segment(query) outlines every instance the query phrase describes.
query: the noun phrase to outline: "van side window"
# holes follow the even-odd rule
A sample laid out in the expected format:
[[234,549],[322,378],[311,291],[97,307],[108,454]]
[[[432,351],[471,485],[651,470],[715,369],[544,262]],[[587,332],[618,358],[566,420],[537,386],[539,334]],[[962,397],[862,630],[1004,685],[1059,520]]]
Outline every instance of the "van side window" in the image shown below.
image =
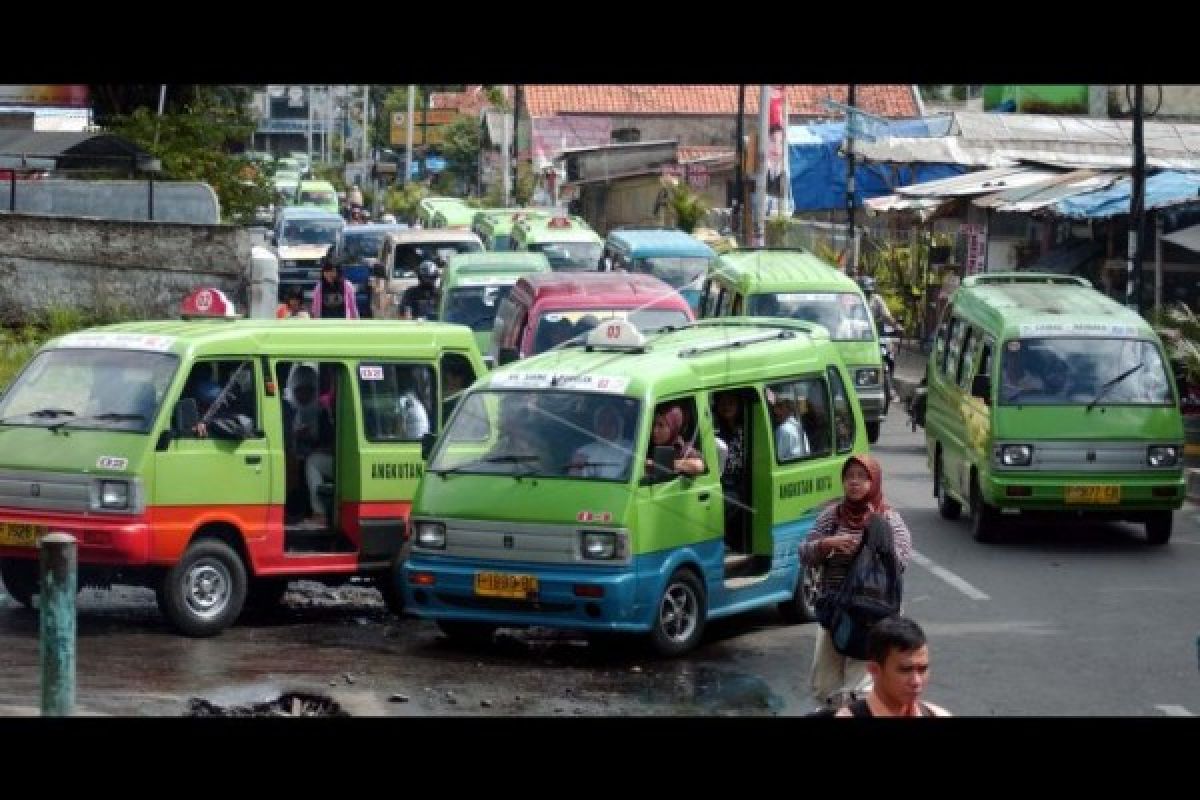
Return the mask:
[[851,403],[840,374],[836,367],[831,366],[827,370],[832,390],[833,410],[832,416],[837,453],[849,452],[853,447],[856,436],[856,427]]
[[826,382],[821,376],[807,378],[769,385],[765,394],[772,421],[777,464],[830,454],[832,448],[832,426],[829,411],[829,396]]
[[362,405],[364,432],[368,441],[419,441],[424,435],[437,430],[437,417],[434,404],[435,386],[434,370],[429,365],[361,362],[358,366],[359,389]]
[[703,299],[700,308],[701,318],[710,318],[716,315],[720,289],[719,285],[710,279],[705,282],[702,292]]
[[729,289],[722,287],[719,294],[717,302],[717,308],[715,316],[724,317],[729,315],[734,293]]
[[734,298],[732,308],[732,316],[740,316],[743,314],[744,306],[744,298],[741,294],[737,294]]
[[953,309],[947,308],[943,314],[937,329],[934,345],[934,363],[940,366],[944,363],[946,345],[947,343],[949,323]]
[[[175,410],[175,431],[182,438],[201,438],[195,427],[196,423],[203,423],[209,432],[209,438],[220,438],[213,421],[221,420],[226,432],[236,429],[245,437],[251,437],[261,430],[257,414],[257,393],[254,361],[248,360],[200,361],[193,366]],[[182,422],[180,408],[186,400],[194,403],[198,418],[189,425]],[[149,388],[147,395],[153,395],[153,384],[146,384]]]
[[944,375],[949,376],[951,372],[952,367],[956,365],[960,351],[963,335],[965,331],[965,326],[961,318],[955,317],[950,321],[947,344],[942,360],[941,369]]
[[442,415],[442,424],[444,424],[458,403],[462,393],[474,383],[476,376],[475,372],[469,360],[463,355],[456,353],[448,353],[443,355],[440,368],[441,378]]
[[990,377],[992,369],[992,361],[994,349],[994,339],[990,336],[984,336],[982,340],[982,347],[975,374],[978,376]]
[[962,344],[957,364],[956,381],[960,386],[969,389],[969,385],[964,386],[965,382],[969,381],[970,373],[970,366],[974,354],[973,350],[978,342],[977,331],[971,326],[965,325],[966,334]]
[[[704,448],[699,438],[699,419],[697,413],[697,404],[695,398],[689,396],[669,400],[658,404],[655,409],[655,415],[674,406],[678,407],[683,413],[683,426],[680,432],[680,438],[694,449],[697,456],[701,458]],[[646,454],[646,458],[652,458],[654,445],[651,437],[650,451]],[[711,471],[709,465],[705,461],[705,468],[700,474],[707,474]]]

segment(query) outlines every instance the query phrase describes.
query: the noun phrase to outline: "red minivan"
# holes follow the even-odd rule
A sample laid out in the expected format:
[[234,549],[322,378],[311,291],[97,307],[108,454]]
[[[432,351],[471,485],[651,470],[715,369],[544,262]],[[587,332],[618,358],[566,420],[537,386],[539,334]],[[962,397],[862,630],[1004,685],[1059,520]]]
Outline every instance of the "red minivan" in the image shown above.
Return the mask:
[[692,310],[686,300],[668,284],[651,275],[620,273],[554,272],[522,276],[502,303],[497,315],[488,357],[491,363],[500,365],[548,350],[568,340],[584,335],[603,319],[627,318],[643,332],[683,326],[693,320]]

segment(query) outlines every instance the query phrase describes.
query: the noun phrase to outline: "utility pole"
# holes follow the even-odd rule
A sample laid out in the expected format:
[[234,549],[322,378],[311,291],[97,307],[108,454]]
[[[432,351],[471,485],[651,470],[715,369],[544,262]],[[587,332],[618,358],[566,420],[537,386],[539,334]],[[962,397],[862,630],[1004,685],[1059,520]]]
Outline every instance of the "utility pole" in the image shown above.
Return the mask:
[[512,147],[512,175],[511,186],[515,197],[517,191],[519,175],[519,127],[523,94],[521,84],[514,84],[514,91]]
[[406,126],[406,150],[405,171],[402,184],[406,186],[411,180],[413,157],[413,144],[414,86],[410,84],[408,88]]
[[745,242],[743,221],[744,211],[744,184],[743,180],[744,158],[744,120],[746,84],[739,84],[738,91],[738,114],[736,122],[735,145],[735,163],[734,194],[731,205],[731,225],[735,237],[741,244]]
[[312,85],[306,86],[306,96],[308,112],[307,139],[307,148],[308,160],[311,167],[312,161],[312,146],[313,124],[313,100]]
[[1141,306],[1142,264],[1141,235],[1144,210],[1145,160],[1143,136],[1143,84],[1135,84],[1134,89],[1132,138],[1133,142],[1133,164],[1131,180],[1130,215],[1130,227],[1128,235],[1128,249],[1126,303],[1128,307],[1140,312]]
[[502,173],[501,177],[503,200],[502,207],[510,207],[511,203],[512,175],[512,135],[513,126],[502,118]]
[[[857,277],[858,269],[858,255],[855,236],[855,210],[854,205],[855,183],[855,171],[854,138],[852,134],[851,111],[847,111],[846,118],[846,151],[847,167],[846,190],[846,206],[848,226],[847,253],[847,268],[846,273],[852,277]],[[856,100],[855,84],[848,84],[847,106],[854,107]]]
[[764,84],[760,86],[759,116],[758,164],[755,191],[754,228],[753,246],[762,247],[766,245],[766,221],[768,165],[770,87]]
[[368,138],[369,124],[369,103],[370,85],[363,85],[363,91],[362,114],[362,155],[361,159],[365,162],[368,158],[369,150],[369,142]]

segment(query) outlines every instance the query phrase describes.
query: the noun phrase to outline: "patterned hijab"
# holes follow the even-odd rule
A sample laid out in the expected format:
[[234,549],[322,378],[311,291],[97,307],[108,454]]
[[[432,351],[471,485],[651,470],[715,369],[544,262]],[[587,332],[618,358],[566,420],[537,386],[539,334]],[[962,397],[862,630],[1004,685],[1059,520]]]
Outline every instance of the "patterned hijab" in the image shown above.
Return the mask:
[[871,514],[887,512],[891,508],[884,499],[882,485],[883,478],[881,465],[871,455],[861,455],[848,458],[841,472],[843,480],[847,471],[851,465],[857,463],[868,472],[871,482],[871,488],[865,497],[858,501],[852,501],[849,497],[845,497],[838,506],[837,517],[841,526],[854,531],[863,531]]

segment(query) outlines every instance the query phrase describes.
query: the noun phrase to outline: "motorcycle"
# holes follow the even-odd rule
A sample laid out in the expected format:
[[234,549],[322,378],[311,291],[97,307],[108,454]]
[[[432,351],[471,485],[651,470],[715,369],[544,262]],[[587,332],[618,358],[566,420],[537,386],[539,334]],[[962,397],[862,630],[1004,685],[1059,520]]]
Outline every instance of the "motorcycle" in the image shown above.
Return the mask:
[[884,412],[886,414],[891,402],[894,390],[894,378],[897,350],[899,343],[900,328],[884,323],[880,328],[879,340],[881,355],[884,367],[884,387],[885,391]]

